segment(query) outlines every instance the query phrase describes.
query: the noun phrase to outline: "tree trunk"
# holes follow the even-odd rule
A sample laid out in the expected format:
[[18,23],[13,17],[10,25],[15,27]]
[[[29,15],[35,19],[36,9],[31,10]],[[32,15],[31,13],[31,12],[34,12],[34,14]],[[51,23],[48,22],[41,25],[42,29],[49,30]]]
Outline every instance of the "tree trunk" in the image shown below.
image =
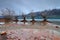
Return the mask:
[[47,21],[46,17],[45,19],[44,17],[44,21]]

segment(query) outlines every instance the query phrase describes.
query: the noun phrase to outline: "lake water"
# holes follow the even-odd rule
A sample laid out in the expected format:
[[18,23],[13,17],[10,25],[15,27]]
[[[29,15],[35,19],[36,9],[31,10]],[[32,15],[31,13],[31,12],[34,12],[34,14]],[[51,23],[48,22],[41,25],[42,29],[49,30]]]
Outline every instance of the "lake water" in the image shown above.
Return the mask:
[[[53,21],[60,21],[60,19],[48,19],[46,20]],[[44,19],[34,19],[37,21],[42,21]],[[33,19],[26,19],[27,21],[31,21]],[[17,19],[20,20],[24,20],[22,19]]]
[[[49,21],[55,24],[60,25],[60,19],[46,19]],[[37,21],[42,21],[44,19],[34,19]],[[27,21],[31,21],[33,19],[26,19]],[[24,19],[19,19],[20,21]]]
[[[60,19],[46,19],[49,21],[55,24],[60,25]],[[34,19],[37,21],[42,21],[44,19]],[[27,21],[31,21],[33,19],[26,19]],[[17,19],[21,21],[22,20],[24,19]]]
[[[55,24],[56,24],[60,25],[60,19],[46,19],[49,21]],[[37,21],[42,21],[44,19],[34,19]],[[31,21],[33,19],[26,19],[27,21]],[[4,22],[0,22],[0,24],[4,24]],[[18,19],[20,21],[24,19]]]

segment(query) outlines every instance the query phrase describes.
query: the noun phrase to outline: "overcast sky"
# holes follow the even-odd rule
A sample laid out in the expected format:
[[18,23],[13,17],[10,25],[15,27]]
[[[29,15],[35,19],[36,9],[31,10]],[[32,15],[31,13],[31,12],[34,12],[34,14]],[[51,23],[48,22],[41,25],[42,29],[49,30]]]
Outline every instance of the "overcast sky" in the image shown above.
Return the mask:
[[31,10],[37,11],[41,11],[51,9],[58,8],[59,10],[60,6],[60,0],[0,0],[0,9],[7,8],[14,9],[12,10],[16,11],[17,15],[18,14],[22,12],[26,13],[26,14],[30,12],[31,12]]

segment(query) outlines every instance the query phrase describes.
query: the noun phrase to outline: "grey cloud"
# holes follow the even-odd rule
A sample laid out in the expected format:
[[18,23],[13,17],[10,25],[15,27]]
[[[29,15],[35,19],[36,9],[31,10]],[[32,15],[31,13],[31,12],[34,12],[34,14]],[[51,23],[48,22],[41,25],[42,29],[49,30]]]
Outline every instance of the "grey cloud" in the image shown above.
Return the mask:
[[6,8],[7,7],[12,9],[16,11],[16,13],[19,13],[19,11],[22,12],[22,11],[26,13],[30,12],[31,10],[38,11],[42,11],[46,9],[47,9],[60,8],[60,0],[0,0],[0,10],[2,8]]

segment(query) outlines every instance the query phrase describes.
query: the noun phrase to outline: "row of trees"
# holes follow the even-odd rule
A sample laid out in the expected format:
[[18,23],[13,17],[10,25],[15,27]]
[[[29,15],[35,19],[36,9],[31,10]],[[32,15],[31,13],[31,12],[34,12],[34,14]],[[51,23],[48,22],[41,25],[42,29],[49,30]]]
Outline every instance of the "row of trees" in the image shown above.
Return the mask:
[[5,23],[8,23],[14,20],[15,19],[17,19],[15,15],[15,11],[11,10],[7,8],[6,9],[2,9],[1,12],[1,13],[5,21]]
[[[11,10],[7,8],[2,10],[1,10],[3,17],[4,15],[5,23],[10,23],[8,22],[15,21],[17,24],[18,20],[18,16],[14,15],[16,14],[15,11]],[[32,20],[29,22],[33,22],[31,23],[34,24],[36,22],[34,18],[35,18],[34,12],[32,10],[31,15]],[[25,16],[23,12],[22,14],[23,20],[20,22],[24,22],[24,25],[26,21],[27,22],[26,18],[26,14]],[[46,13],[41,13],[43,14],[39,14],[44,18],[44,21],[48,21],[46,19],[47,14],[46,16]]]

